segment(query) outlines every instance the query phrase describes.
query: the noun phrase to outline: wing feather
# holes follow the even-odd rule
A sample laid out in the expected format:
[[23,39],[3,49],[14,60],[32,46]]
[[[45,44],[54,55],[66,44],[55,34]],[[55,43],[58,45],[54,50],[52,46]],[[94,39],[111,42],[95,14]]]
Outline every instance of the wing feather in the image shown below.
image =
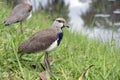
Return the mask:
[[34,53],[39,51],[43,51],[47,49],[57,38],[58,36],[57,35],[57,31],[55,29],[51,28],[47,29],[46,29],[42,31],[40,31],[36,33],[30,38],[21,44],[18,49],[18,53]]

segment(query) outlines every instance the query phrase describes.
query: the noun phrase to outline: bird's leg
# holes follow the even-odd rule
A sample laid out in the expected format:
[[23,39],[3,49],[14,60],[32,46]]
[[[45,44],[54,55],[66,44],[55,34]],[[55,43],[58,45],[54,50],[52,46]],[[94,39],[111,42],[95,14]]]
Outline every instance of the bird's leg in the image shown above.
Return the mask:
[[44,61],[46,69],[50,74],[51,72],[50,67],[50,63],[48,59],[48,53],[46,52],[45,54]]
[[22,24],[22,22],[20,22],[20,29],[21,33],[23,33]]

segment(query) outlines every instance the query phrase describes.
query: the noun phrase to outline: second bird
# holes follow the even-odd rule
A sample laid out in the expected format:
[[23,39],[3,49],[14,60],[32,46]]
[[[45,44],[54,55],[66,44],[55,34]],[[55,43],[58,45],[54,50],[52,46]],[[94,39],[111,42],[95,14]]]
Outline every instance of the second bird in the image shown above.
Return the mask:
[[7,26],[11,24],[20,22],[20,29],[23,34],[22,23],[25,19],[26,20],[31,16],[32,8],[31,2],[28,0],[20,0],[20,3],[16,5],[13,9],[11,13],[6,19],[4,22],[5,26]]
[[28,53],[33,53],[41,51],[45,52],[44,62],[46,67],[47,71],[50,72],[50,64],[48,58],[48,53],[53,50],[58,46],[59,46],[59,45],[61,41],[63,36],[63,31],[61,30],[65,27],[69,27],[66,25],[66,23],[65,19],[61,18],[57,18],[53,23],[53,25],[49,28],[42,30],[36,33],[31,37],[27,40],[21,44],[20,45],[18,49],[18,53],[22,54],[26,53],[30,54]]

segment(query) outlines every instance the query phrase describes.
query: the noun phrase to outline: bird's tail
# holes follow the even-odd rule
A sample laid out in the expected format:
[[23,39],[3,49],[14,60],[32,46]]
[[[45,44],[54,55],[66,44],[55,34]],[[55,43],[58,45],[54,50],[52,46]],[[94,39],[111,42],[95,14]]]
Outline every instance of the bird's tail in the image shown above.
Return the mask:
[[5,20],[4,22],[5,26],[8,26],[10,24]]
[[11,24],[19,22],[16,17],[9,17],[4,21],[4,25],[7,26]]

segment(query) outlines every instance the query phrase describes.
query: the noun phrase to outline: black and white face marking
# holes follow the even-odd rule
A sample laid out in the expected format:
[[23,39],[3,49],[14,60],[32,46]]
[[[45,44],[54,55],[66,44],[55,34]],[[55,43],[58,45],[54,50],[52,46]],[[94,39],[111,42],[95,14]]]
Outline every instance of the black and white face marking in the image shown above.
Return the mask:
[[55,20],[58,21],[60,23],[64,23],[64,21],[60,20]]
[[55,27],[59,29],[61,29],[65,27],[69,27],[66,23],[65,19],[63,18],[57,18],[53,23],[53,27]]
[[62,24],[63,24],[62,29],[64,27],[68,27],[69,29],[69,26],[65,24],[67,23],[63,20],[55,20],[58,22]]
[[65,27],[64,24],[65,22],[61,20],[56,20],[61,26],[61,28]]

